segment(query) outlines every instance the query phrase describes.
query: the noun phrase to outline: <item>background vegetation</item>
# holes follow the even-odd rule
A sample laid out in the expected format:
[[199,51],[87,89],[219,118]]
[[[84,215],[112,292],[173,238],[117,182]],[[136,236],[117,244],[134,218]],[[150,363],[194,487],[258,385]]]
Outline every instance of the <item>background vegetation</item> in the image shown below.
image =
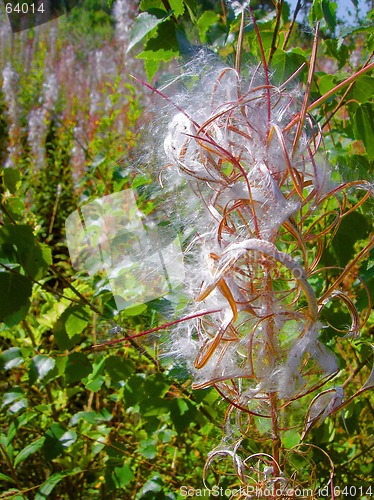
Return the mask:
[[[202,472],[207,452],[220,441],[220,427],[226,406],[213,389],[192,391],[184,367],[162,365],[155,340],[108,345],[98,352],[91,346],[123,332],[141,332],[178,316],[168,300],[159,299],[141,307],[117,314],[115,303],[101,276],[76,275],[69,260],[65,236],[65,219],[81,204],[104,195],[148,183],[148,177],[134,169],[134,147],[140,139],[137,130],[147,109],[151,106],[151,91],[129,79],[129,72],[158,85],[168,72],[177,72],[176,60],[189,57],[203,43],[229,61],[234,61],[240,22],[240,12],[219,2],[186,0],[144,0],[140,3],[119,0],[110,7],[98,0],[87,0],[65,17],[32,30],[12,35],[4,13],[0,26],[0,292],[1,376],[0,445],[0,498],[102,498],[179,499],[181,485],[202,489]],[[271,56],[275,80],[282,82],[310,57],[314,22],[321,20],[321,37],[311,99],[315,100],[369,62],[373,52],[372,10],[364,18],[353,15],[351,27],[338,20],[335,1],[314,0],[290,29],[295,12],[284,2],[252,2],[267,57]],[[328,159],[349,180],[372,179],[374,152],[373,133],[372,74],[365,74],[352,85],[341,89],[313,113],[323,128]],[[311,435],[312,442],[328,452],[337,467],[335,485],[356,485],[347,498],[364,498],[358,487],[371,485],[373,473],[373,403],[367,392],[348,406],[344,414],[329,418]],[[369,235],[373,215],[369,207],[345,219],[323,259],[325,266],[337,261],[343,267],[356,255]],[[338,336],[324,338],[325,343],[340,351],[339,362],[351,370],[353,387],[361,387],[370,374],[372,359],[370,323],[359,338],[343,349]],[[260,54],[253,24],[244,29],[242,64],[259,62]],[[374,261],[367,258],[357,271],[372,293]],[[329,467],[316,450],[313,459],[320,464],[317,483],[323,487],[329,478]],[[347,314],[335,303],[329,318],[344,326]],[[251,451],[260,451],[260,443],[249,442]],[[230,475],[224,476],[222,486],[230,486]],[[354,298],[364,307],[365,295]],[[305,85],[306,71],[298,76]]]

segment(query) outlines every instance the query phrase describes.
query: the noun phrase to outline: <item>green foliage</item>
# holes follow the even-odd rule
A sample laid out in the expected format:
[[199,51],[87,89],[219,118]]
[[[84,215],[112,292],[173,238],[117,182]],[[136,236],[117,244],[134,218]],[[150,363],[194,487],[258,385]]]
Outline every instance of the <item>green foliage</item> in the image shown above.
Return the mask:
[[[178,499],[181,485],[199,488],[206,455],[220,438],[220,426],[226,409],[213,389],[191,391],[184,367],[174,366],[168,371],[160,362],[153,345],[136,341],[107,345],[102,351],[91,346],[110,339],[111,321],[118,321],[126,334],[154,327],[176,312],[161,300],[113,319],[114,301],[101,276],[77,278],[68,258],[64,226],[66,218],[80,203],[132,186],[139,189],[150,180],[133,172],[131,150],[136,143],[135,127],[143,112],[137,90],[123,77],[123,65],[94,88],[95,74],[83,79],[89,58],[102,45],[119,54],[120,47],[113,45],[113,21],[106,3],[95,0],[71,11],[67,19],[61,22],[54,48],[56,55],[45,56],[51,48],[46,34],[29,32],[25,44],[16,36],[10,61],[19,75],[16,118],[3,90],[0,94],[0,296],[1,371],[0,398],[0,483],[3,498],[94,498]],[[222,9],[221,2],[199,2],[192,0],[141,0],[140,13],[132,27],[127,57],[137,53],[151,82],[166,63],[195,52],[204,44],[227,60],[235,60],[241,19],[241,10]],[[372,178],[374,153],[373,136],[372,74],[367,73],[332,95],[313,112],[315,121],[324,127],[326,149],[332,165],[339,165],[347,179]],[[367,478],[373,474],[373,403],[366,395],[347,406],[345,416],[335,415],[313,431],[313,443],[327,450],[337,465],[337,484],[367,485]],[[310,22],[321,21],[323,33],[319,51],[321,57],[312,86],[312,97],[315,101],[362,67],[373,48],[373,29],[367,23],[350,30],[339,25],[335,2],[314,0],[310,13]],[[280,17],[269,7],[273,2],[253,3],[266,58],[271,56],[275,82],[283,82],[311,57],[310,39],[296,26],[291,32],[290,21],[292,14],[286,2]],[[47,128],[41,143],[46,164],[38,165],[28,138],[30,111],[41,108],[44,81],[52,68],[56,72],[72,46],[77,76],[66,76],[65,86],[60,82],[58,99],[44,117]],[[369,233],[372,214],[362,209],[346,216],[323,256],[325,266],[345,266],[360,250]],[[340,362],[348,365],[358,387],[363,385],[369,376],[372,357],[369,325],[358,342],[352,341],[348,352],[342,352]],[[257,64],[261,56],[252,20],[246,17],[242,53],[243,64]],[[325,320],[344,327],[348,314],[336,300],[325,311]],[[356,271],[372,293],[374,281],[372,255]],[[78,125],[89,122],[81,139],[82,162],[78,167],[73,160]],[[368,299],[358,282],[352,282],[352,293],[359,305],[366,308]],[[323,455],[315,448],[312,459],[321,464],[321,484],[330,477]],[[94,115],[89,112],[91,89],[102,99]],[[287,450],[298,443],[299,436],[287,430],[284,441]],[[339,335],[327,329],[325,343],[339,345]],[[23,67],[27,46],[34,50],[28,69]],[[17,144],[18,152],[11,167],[4,163]],[[306,68],[297,76],[302,84],[307,80]],[[248,448],[259,452],[258,443],[248,441]],[[122,165],[116,162],[123,155]]]

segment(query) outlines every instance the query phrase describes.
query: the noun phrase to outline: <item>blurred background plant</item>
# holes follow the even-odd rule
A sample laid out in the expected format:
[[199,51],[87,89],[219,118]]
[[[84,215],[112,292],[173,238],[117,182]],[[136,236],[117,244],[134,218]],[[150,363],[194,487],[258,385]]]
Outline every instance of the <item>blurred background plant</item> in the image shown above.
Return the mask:
[[[105,2],[87,1],[57,21],[13,35],[2,10],[0,22],[0,137],[1,179],[0,276],[1,390],[0,479],[3,498],[181,498],[179,487],[201,488],[205,456],[220,439],[220,428],[227,406],[213,389],[192,390],[184,366],[163,364],[157,351],[168,331],[142,343],[135,341],[109,345],[96,352],[91,347],[113,335],[146,330],[176,318],[181,308],[164,298],[116,315],[115,302],[102,277],[76,276],[68,259],[64,226],[66,217],[84,202],[130,187],[146,194],[139,198],[149,213],[157,204],[157,191],[148,197],[154,169],[139,171],[133,149],[141,139],[136,131],[152,101],[151,92],[129,78],[129,72],[159,88],[175,74],[177,58],[189,58],[203,45],[233,65],[240,45],[242,67],[262,60],[254,23],[245,23],[242,42],[238,44],[241,22],[241,4],[190,0],[143,0],[139,3],[121,0],[109,7]],[[271,60],[272,80],[279,85],[311,57],[314,22],[321,22],[321,35],[311,93],[311,103],[370,63],[373,49],[372,12],[366,2],[366,16],[359,15],[356,2],[348,3],[353,13],[349,23],[340,21],[335,2],[316,0],[295,16],[302,2],[251,2],[266,58]],[[346,181],[371,180],[374,154],[372,138],[374,130],[372,97],[373,77],[368,72],[330,95],[312,114],[322,128],[328,162],[339,170]],[[367,391],[340,412],[325,419],[317,429],[311,428],[307,441],[313,444],[309,457],[320,465],[316,485],[322,487],[330,480],[330,466],[321,449],[327,452],[336,466],[335,485],[354,485],[349,498],[363,498],[373,472],[373,405]],[[359,339],[343,339],[328,327],[319,340],[337,353],[339,366],[352,373],[344,395],[348,400],[368,379],[372,365],[371,316]],[[345,218],[321,258],[323,266],[347,266],[368,243],[373,208],[368,202]],[[337,300],[326,306],[324,319],[343,330],[349,322],[348,310]],[[368,255],[354,271],[372,293],[374,267]],[[360,310],[368,306],[367,293],[347,278],[353,300]],[[261,452],[261,443],[249,437],[242,444],[252,453]],[[285,440],[286,449],[298,444],[301,436],[290,431]],[[220,472],[221,487],[233,485],[232,471]],[[302,86],[307,83],[308,70],[297,74]],[[309,281],[315,289],[323,285],[317,279]],[[355,193],[349,193],[349,203],[355,203]]]

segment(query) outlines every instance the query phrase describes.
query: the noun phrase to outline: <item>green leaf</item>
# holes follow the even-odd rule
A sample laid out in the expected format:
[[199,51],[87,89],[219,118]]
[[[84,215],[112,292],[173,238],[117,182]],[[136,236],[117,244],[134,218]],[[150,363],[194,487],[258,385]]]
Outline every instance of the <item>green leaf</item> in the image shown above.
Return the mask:
[[13,347],[3,352],[0,356],[0,365],[1,369],[6,370],[7,370],[20,366],[24,361],[23,357],[22,357],[20,349],[18,348]]
[[77,335],[81,334],[86,327],[88,323],[89,316],[86,308],[79,306],[71,306],[66,309],[61,317],[64,320],[66,333],[68,334],[69,338],[71,338]]
[[335,39],[324,40],[325,54],[334,58],[339,62],[338,69],[342,69],[346,63],[349,57],[349,52],[348,48],[345,44],[341,44]]
[[79,343],[81,339],[81,335],[75,335],[71,338],[67,335],[65,327],[65,323],[64,321],[67,315],[63,313],[53,326],[53,332],[55,340],[60,350],[68,350],[72,349],[75,345]]
[[153,397],[155,398],[147,398],[139,400],[139,407],[141,414],[146,417],[155,416],[160,416],[164,414],[168,414],[170,411],[170,401],[160,398]]
[[209,10],[206,10],[200,17],[197,23],[197,26],[199,31],[199,35],[202,42],[203,43],[204,43],[208,40],[207,39],[206,35],[210,28],[220,20],[219,15],[213,11]]
[[[305,54],[294,51],[288,51],[286,52],[280,49],[278,49],[274,54],[272,61],[271,67],[275,70],[274,78],[275,84],[281,84],[291,76],[306,60]],[[307,75],[307,69],[303,69],[305,70],[299,74],[299,79],[303,75]]]
[[23,218],[24,214],[27,210],[25,204],[20,198],[16,197],[10,197],[12,198],[7,198],[3,200],[4,205],[6,209],[10,214],[14,220],[20,220]]
[[45,355],[36,355],[32,360],[30,367],[30,384],[32,385],[37,379],[42,380],[49,372],[55,368],[55,360]]
[[92,370],[92,367],[86,355],[80,352],[74,352],[69,354],[67,363],[65,369],[65,375],[66,383],[70,384],[72,383],[79,382],[90,374]]
[[155,445],[157,440],[153,439],[148,439],[141,442],[139,447],[137,451],[143,456],[148,459],[154,459],[157,454],[157,450]]
[[350,93],[349,94],[348,99],[352,98],[357,101],[361,104],[368,103],[372,102],[373,96],[374,83],[374,79],[372,76],[364,75],[356,80]]
[[124,389],[124,397],[128,406],[133,406],[138,403],[139,399],[139,395],[144,391],[144,383],[145,375],[142,373],[138,373],[131,376],[126,382]]
[[58,483],[65,478],[74,475],[81,473],[81,468],[74,468],[74,469],[56,473],[52,474],[42,485],[39,490],[35,495],[34,500],[45,500],[50,494]]
[[128,308],[124,310],[124,315],[127,316],[137,316],[141,314],[147,310],[147,304],[139,304],[139,305],[131,307]]
[[[0,472],[0,480],[2,481],[4,481],[12,483],[16,482],[14,480],[14,479],[9,476],[6,475]],[[11,496],[12,500],[14,499],[13,495],[12,498]]]
[[148,79],[149,82],[151,82],[155,75],[158,69],[160,62],[160,61],[155,59],[151,59],[149,60],[144,60],[144,66]]
[[325,74],[320,77],[320,78],[318,82],[318,86],[321,93],[321,95],[323,95],[332,89],[336,86],[336,82],[334,76],[335,75]]
[[365,216],[357,212],[352,212],[343,218],[336,234],[332,241],[332,246],[338,259],[339,265],[345,267],[348,262],[354,257],[355,251],[354,247],[356,242],[367,237],[369,233],[369,226]]
[[122,467],[115,467],[112,476],[113,481],[117,489],[118,488],[125,488],[135,477],[131,467],[130,462],[126,462]]
[[127,51],[128,52],[138,43],[144,38],[155,28],[161,23],[170,17],[170,14],[166,14],[165,11],[160,10],[156,12],[161,13],[161,17],[157,17],[156,15],[144,12],[137,16],[137,17],[130,32],[130,42],[128,46]]
[[299,444],[300,440],[300,434],[294,430],[289,430],[284,432],[282,440],[284,447],[289,449]]
[[20,322],[26,315],[30,304],[29,300],[32,293],[32,285],[30,280],[24,276],[19,274],[8,272],[0,272],[0,322],[5,322],[8,326],[12,326]]
[[147,481],[142,488],[136,495],[136,500],[139,500],[145,498],[157,498],[154,496],[148,496],[147,493],[157,493],[162,491],[164,487],[162,479],[158,474],[155,474],[152,478]]
[[31,225],[17,224],[7,224],[0,228],[0,255],[5,257],[14,262],[22,262],[27,255],[31,248],[33,248],[35,244],[35,239]]
[[135,365],[132,361],[128,359],[124,359],[117,356],[111,356],[106,359],[105,370],[113,383],[117,383],[120,381],[128,379],[135,371]]
[[45,437],[41,437],[39,438],[28,445],[19,452],[14,461],[14,465],[16,468],[18,464],[23,461],[43,447],[45,439]]
[[374,139],[373,141],[374,133],[374,108],[373,104],[369,103],[365,103],[357,107],[354,117],[353,131],[356,139],[362,140],[366,149],[369,159],[370,160],[374,159]]
[[162,0],[141,0],[139,7],[141,11],[146,11],[154,9],[160,9],[160,10],[164,9],[164,6]]
[[[137,57],[141,59],[148,60],[168,61],[179,54],[179,46],[174,23],[171,21],[167,21],[158,27],[156,36],[149,39],[146,44],[144,49]],[[165,44],[165,40],[167,40],[167,44]]]
[[77,435],[74,431],[70,430],[58,423],[53,423],[45,434],[45,440],[43,444],[43,450],[45,455],[48,460],[52,460],[62,453],[63,453],[66,448],[75,443]]
[[4,394],[2,403],[1,408],[8,406],[8,414],[14,414],[23,409],[27,408],[27,401],[22,391],[19,387],[14,387],[12,390]]
[[169,4],[171,8],[173,11],[174,16],[177,18],[182,15],[183,15],[185,10],[184,1],[182,0],[169,0]]
[[0,230],[0,256],[6,259],[10,262],[16,263],[20,263],[28,276],[32,279],[37,280],[43,277],[48,267],[52,262],[51,250],[47,245],[37,243],[33,234],[32,226],[19,224],[9,224],[4,226]]
[[80,420],[84,420],[88,423],[93,424],[97,424],[103,422],[108,422],[114,417],[108,410],[104,408],[101,412],[88,411],[84,411],[78,412],[72,416],[71,421],[70,419],[69,425],[72,426],[76,425]]
[[17,190],[21,184],[20,179],[21,179],[21,175],[19,171],[19,170],[12,168],[4,168],[3,173],[3,178],[5,187],[6,187],[11,194],[14,194]]
[[337,21],[336,18],[336,14],[337,6],[336,2],[334,2],[330,0],[322,0],[322,8],[323,16],[332,33],[335,31]]
[[323,19],[322,0],[313,0],[313,3],[311,8],[309,12],[309,16],[308,16],[310,24],[313,25],[315,21],[319,21]]
[[144,389],[145,393],[148,397],[158,397],[163,398],[170,389],[170,382],[167,381],[165,377],[162,373],[156,373],[149,376],[145,379],[144,385]]
[[31,278],[35,280],[39,280],[45,275],[48,268],[52,263],[52,253],[50,248],[45,244],[36,244],[29,252],[25,260],[24,261],[23,266],[26,272]]
[[189,424],[195,420],[197,410],[190,404],[185,400],[177,398],[170,401],[170,406],[171,408],[170,413],[172,422],[176,430],[179,434],[184,431]]

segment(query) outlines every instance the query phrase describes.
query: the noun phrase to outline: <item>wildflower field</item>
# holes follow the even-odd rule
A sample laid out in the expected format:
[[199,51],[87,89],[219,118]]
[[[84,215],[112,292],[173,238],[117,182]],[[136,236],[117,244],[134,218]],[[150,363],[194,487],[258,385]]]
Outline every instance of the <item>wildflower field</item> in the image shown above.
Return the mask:
[[372,2],[346,1],[344,17],[336,2],[321,0],[306,1],[120,0],[87,0],[58,19],[14,34],[3,9],[0,19],[0,499],[179,499],[190,497],[245,499],[371,499],[374,494],[373,310],[373,101],[374,35]]

